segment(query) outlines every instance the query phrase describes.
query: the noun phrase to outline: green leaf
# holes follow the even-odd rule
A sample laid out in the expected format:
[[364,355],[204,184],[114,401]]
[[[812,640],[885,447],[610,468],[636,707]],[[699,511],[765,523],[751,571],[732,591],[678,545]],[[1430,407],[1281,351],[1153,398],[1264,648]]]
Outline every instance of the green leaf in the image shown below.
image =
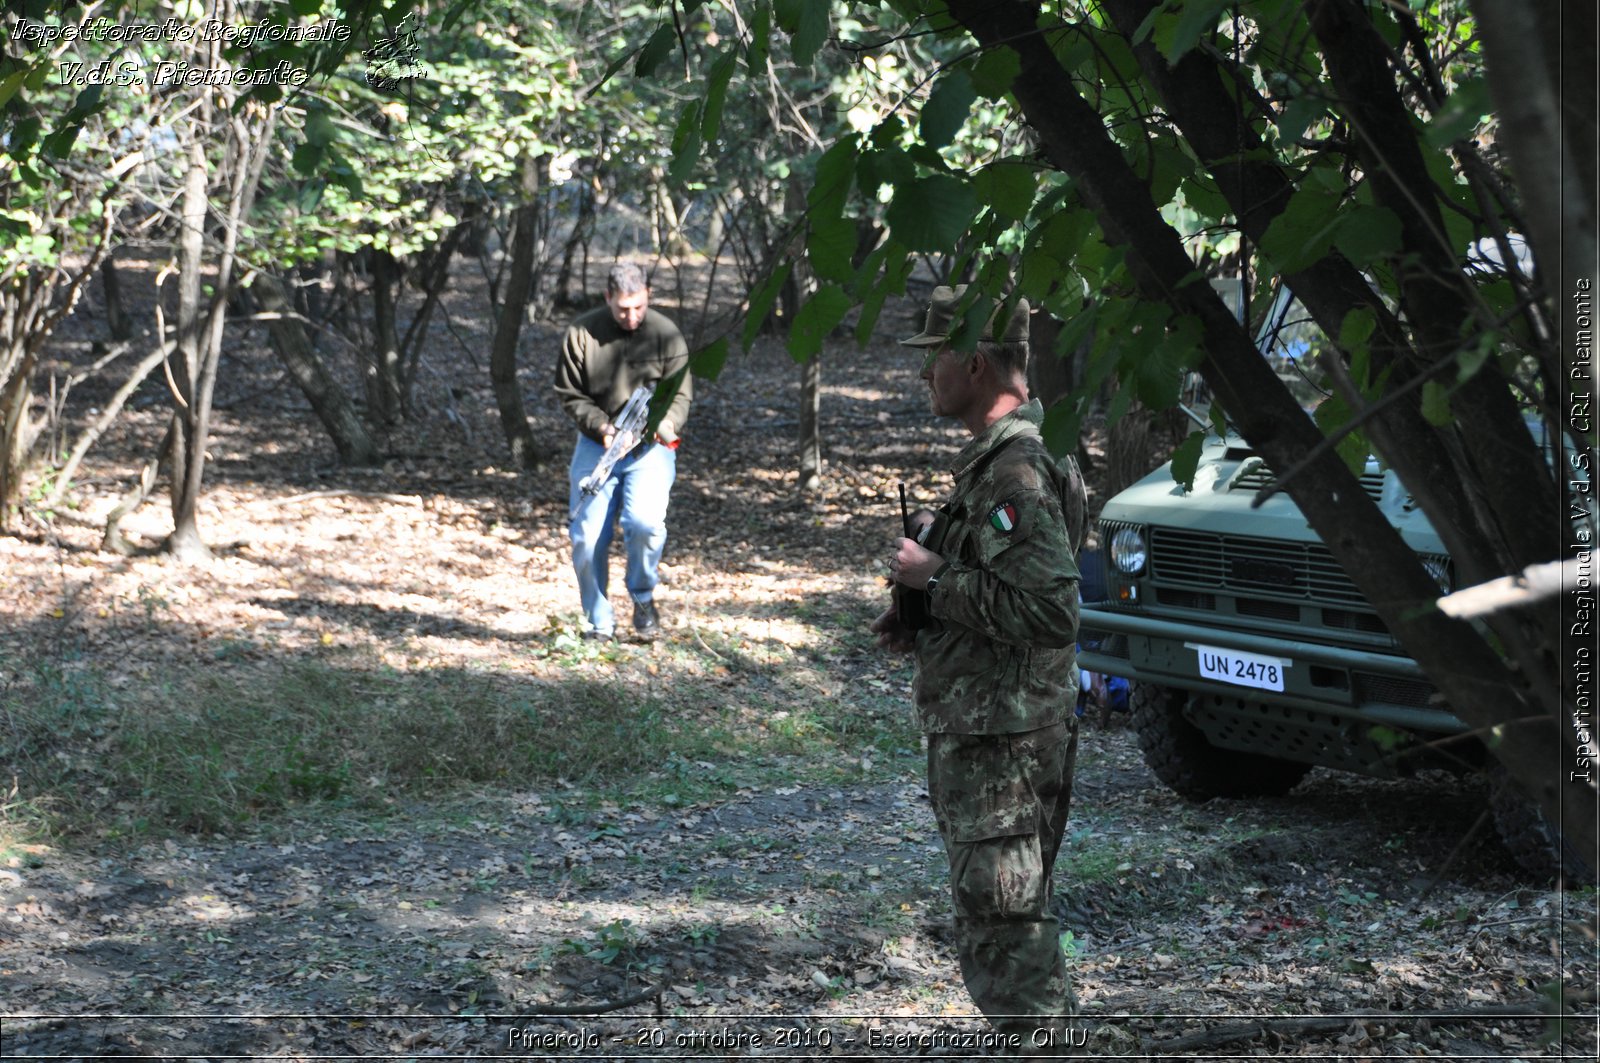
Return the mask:
[[1200,432],[1191,432],[1174,450],[1171,461],[1170,470],[1174,481],[1181,485],[1185,492],[1192,491],[1205,436]]
[[1332,244],[1359,268],[1401,250],[1401,221],[1394,212],[1385,207],[1367,206],[1346,209],[1340,217]]
[[837,216],[842,214],[856,168],[859,142],[854,136],[847,136],[835,143],[818,159],[813,185],[807,195],[807,204],[812,212]]
[[834,285],[822,285],[799,310],[791,326],[788,345],[789,354],[797,362],[807,362],[820,351],[828,335],[842,320],[854,302],[844,290]]
[[977,198],[971,186],[950,175],[937,174],[896,185],[893,199],[886,211],[886,219],[895,238],[912,251],[934,252],[951,250],[970,225],[978,210]]
[[763,325],[778,295],[794,264],[790,261],[784,263],[773,271],[760,286],[751,293],[749,306],[747,310],[741,339],[743,349],[748,352],[757,333]]
[[857,167],[857,182],[863,195],[870,198],[875,197],[884,184],[897,185],[915,180],[916,170],[915,165],[906,153],[897,147],[890,146],[863,151],[860,155]]
[[1422,383],[1422,414],[1433,427],[1444,427],[1450,423],[1450,393],[1435,379]]
[[861,301],[861,309],[855,331],[855,336],[858,346],[865,347],[872,337],[875,330],[875,326],[889,293],[885,287],[879,286],[869,291]]
[[[1141,322],[1140,339],[1150,335],[1149,349],[1137,362],[1138,368],[1134,383],[1139,400],[1147,407],[1158,410],[1169,409],[1177,404],[1180,394],[1185,370],[1197,363],[1202,353],[1202,328],[1198,320],[1192,317],[1181,318],[1170,328],[1166,328],[1152,318]],[[1164,317],[1168,307],[1157,308]]]
[[808,258],[817,277],[846,283],[853,280],[855,271],[852,261],[857,241],[856,225],[853,219],[840,216],[815,216],[810,219],[807,246]]
[[1376,318],[1371,308],[1359,307],[1347,312],[1341,323],[1338,341],[1340,348],[1346,351],[1353,351],[1366,345],[1376,327]]
[[1321,118],[1327,110],[1325,97],[1315,92],[1309,92],[1291,99],[1285,107],[1277,122],[1277,132],[1280,143],[1292,143],[1298,141],[1304,134],[1308,127]]
[[672,154],[667,176],[671,184],[681,186],[687,179],[701,155],[702,141],[700,131],[700,121],[702,104],[701,100],[692,100],[685,104],[672,140]]
[[662,25],[657,28],[638,54],[635,66],[635,75],[643,78],[649,78],[671,52],[678,39],[672,25]]
[[[905,280],[915,265],[906,249],[891,239],[883,242],[864,262],[854,287],[854,294],[862,302],[855,333],[858,345],[865,347],[872,337],[874,328],[888,296],[904,294]],[[881,267],[882,275],[877,277]]]
[[981,200],[990,206],[997,214],[1014,221],[1025,219],[1032,204],[1040,173],[1036,167],[1021,162],[997,162],[978,171],[973,177],[973,184]]
[[772,8],[765,3],[758,7],[750,27],[751,39],[747,54],[747,64],[749,69],[753,71],[765,69],[771,46]]
[[1202,35],[1216,30],[1221,12],[1230,6],[1233,0],[1185,0],[1178,13],[1178,17],[1169,23],[1158,21],[1153,35],[1155,43],[1169,63],[1173,63],[1196,46]]
[[1017,290],[1032,302],[1041,303],[1060,285],[1076,285],[1076,278],[1072,277],[1062,264],[1035,246],[1024,249],[1017,266]]
[[1209,176],[1196,174],[1182,181],[1179,187],[1184,203],[1208,222],[1217,223],[1230,216],[1232,212],[1226,199],[1214,182]]
[[792,52],[795,63],[802,67],[808,67],[826,39],[830,28],[830,4],[821,0],[797,0],[801,12],[798,26],[791,39]]
[[[1323,400],[1313,412],[1313,419],[1326,436],[1331,436],[1352,420],[1351,408],[1339,395],[1332,395]],[[1367,460],[1371,453],[1370,445],[1364,434],[1359,431],[1351,431],[1340,440],[1335,449],[1353,475],[1359,476],[1364,472]]]
[[16,122],[10,130],[8,152],[14,159],[25,159],[36,141],[42,126],[42,122],[38,115],[31,115]]
[[1209,410],[1209,418],[1213,432],[1221,439],[1226,439],[1228,434],[1228,424],[1226,412],[1221,402],[1213,400]]
[[1423,138],[1430,146],[1442,149],[1471,136],[1483,120],[1494,112],[1486,80],[1481,77],[1473,77],[1457,85],[1443,105],[1429,123]]
[[970,75],[963,69],[957,68],[948,71],[938,80],[921,112],[919,128],[924,143],[933,148],[942,148],[952,142],[966,121],[977,94]]
[[1041,435],[1045,444],[1052,454],[1060,456],[1077,452],[1079,442],[1079,435],[1083,414],[1083,400],[1073,401],[1069,398],[1064,398],[1051,406],[1045,413],[1041,428]]
[[1488,359],[1498,348],[1496,333],[1485,333],[1476,337],[1476,342],[1470,342],[1457,353],[1458,367],[1457,382],[1465,382],[1479,372]]
[[325,147],[335,139],[336,130],[329,112],[321,107],[308,110],[304,128],[307,143],[316,147]]
[[691,368],[690,364],[685,364],[676,371],[658,381],[649,401],[649,415],[647,423],[646,438],[653,437],[664,417],[670,408]]
[[81,124],[74,123],[54,130],[42,140],[41,149],[43,154],[57,158],[64,158],[70,154],[72,147],[83,128]]
[[1173,145],[1157,141],[1150,141],[1147,150],[1136,151],[1133,161],[1134,169],[1148,180],[1152,199],[1158,206],[1170,202],[1174,197],[1183,180],[1194,173],[1194,160],[1190,155]]
[[307,176],[316,172],[325,154],[325,150],[321,147],[308,143],[302,143],[295,148],[292,157],[292,165],[296,172]]
[[1324,256],[1331,245],[1341,219],[1339,213],[1340,197],[1337,193],[1303,186],[1293,194],[1284,209],[1269,225],[1261,240],[1261,250],[1281,273],[1297,272]]
[[1008,94],[1020,71],[1020,58],[1013,49],[1003,46],[994,46],[985,49],[973,65],[971,77],[973,86],[979,96],[990,100],[998,100]]
[[[327,182],[320,180],[314,180],[301,183],[295,201],[301,213],[308,214],[316,210],[327,187]],[[320,151],[307,145],[301,145],[296,151],[295,166],[300,170],[299,155],[302,150],[314,152],[320,157]],[[313,172],[317,163],[314,160],[308,169],[301,171],[307,173]]]
[[1038,247],[1058,263],[1071,263],[1076,259],[1095,223],[1093,215],[1083,210],[1061,210],[1053,214],[1035,230],[1035,241]]
[[737,54],[731,50],[724,54],[712,65],[707,81],[702,128],[702,137],[707,142],[713,142],[718,135],[730,81],[737,64]]
[[1371,358],[1370,338],[1376,327],[1376,317],[1369,308],[1359,307],[1347,312],[1340,325],[1337,347],[1349,355],[1350,374],[1357,388],[1364,394],[1369,393]]
[[29,72],[29,68],[24,67],[15,71],[0,82],[0,111],[4,108],[21,87]]
[[694,376],[715,382],[724,366],[729,354],[729,342],[727,337],[722,337],[690,355],[689,365]]
[[322,0],[291,0],[292,11],[303,17],[318,14],[322,6]]
[[39,62],[29,70],[24,82],[24,87],[30,92],[40,91],[46,84],[54,67],[50,62]]
[[772,8],[777,25],[791,35],[791,47],[794,60],[797,65],[803,67],[809,66],[814,55],[826,38],[829,27],[829,4],[820,0],[773,0]]
[[1087,74],[1086,68],[1099,56],[1100,40],[1104,34],[1089,27],[1085,20],[1074,25],[1067,26],[1064,31],[1051,35],[1051,50],[1063,68],[1074,74]]

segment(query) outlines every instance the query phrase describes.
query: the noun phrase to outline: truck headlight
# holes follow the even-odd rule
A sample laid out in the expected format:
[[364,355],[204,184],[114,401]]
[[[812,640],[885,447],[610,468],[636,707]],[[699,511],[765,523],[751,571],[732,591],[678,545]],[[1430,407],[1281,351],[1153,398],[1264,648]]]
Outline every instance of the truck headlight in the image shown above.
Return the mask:
[[1442,593],[1449,594],[1455,590],[1453,574],[1449,558],[1435,555],[1426,555],[1421,557],[1421,562],[1426,571],[1433,577],[1440,588]]
[[1141,529],[1134,527],[1123,527],[1114,532],[1110,541],[1110,556],[1114,569],[1123,575],[1136,576],[1144,570],[1148,559],[1148,552],[1144,536]]

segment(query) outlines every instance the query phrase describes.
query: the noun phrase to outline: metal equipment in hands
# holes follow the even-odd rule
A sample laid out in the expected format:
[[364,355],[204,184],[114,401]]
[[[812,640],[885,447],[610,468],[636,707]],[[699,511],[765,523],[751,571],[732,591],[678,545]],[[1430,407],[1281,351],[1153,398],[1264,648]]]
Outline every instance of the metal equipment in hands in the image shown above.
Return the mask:
[[633,450],[641,442],[649,417],[649,404],[654,389],[647,385],[638,385],[621,411],[613,421],[614,433],[605,452],[591,473],[580,482],[580,490],[586,497],[596,494],[609,477],[615,464]]

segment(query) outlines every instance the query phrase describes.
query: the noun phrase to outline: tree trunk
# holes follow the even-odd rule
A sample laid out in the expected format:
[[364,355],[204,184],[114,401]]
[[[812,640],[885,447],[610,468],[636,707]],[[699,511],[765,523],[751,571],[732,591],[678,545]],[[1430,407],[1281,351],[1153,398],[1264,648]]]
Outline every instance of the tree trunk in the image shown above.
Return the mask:
[[820,447],[820,428],[821,356],[820,352],[800,366],[799,424],[798,437],[798,490],[804,496],[816,496],[822,488],[822,459]]
[[562,259],[555,282],[553,301],[556,307],[569,307],[577,305],[585,294],[582,290],[582,277],[579,281],[579,291],[576,298],[572,290],[575,258],[580,249],[586,251],[596,216],[596,193],[586,184],[579,194],[579,209],[571,231],[563,247]]
[[[234,271],[239,233],[252,203],[272,141],[275,111],[257,106],[240,111],[204,98],[192,137],[182,205],[183,221],[179,249],[179,311],[177,324],[174,431],[170,451],[174,529],[164,546],[173,557],[186,562],[211,558],[198,530],[197,513],[209,442],[209,424],[221,354],[229,297],[235,292]],[[216,174],[227,182],[225,207],[215,211],[221,237],[209,307],[201,306],[201,270],[204,263],[205,226],[211,214],[208,168],[201,137],[207,132],[219,133],[221,152]],[[245,117],[252,114],[257,120],[253,128]]]
[[1037,309],[1029,319],[1029,381],[1031,394],[1047,408],[1070,393],[1077,382],[1078,351],[1059,353],[1055,349],[1062,323],[1052,315]]
[[333,441],[341,464],[349,466],[372,466],[381,463],[382,455],[354,405],[345,394],[312,346],[304,328],[294,314],[294,310],[283,284],[275,277],[258,273],[250,290],[256,294],[259,305],[269,317],[267,322],[275,350],[311,405],[315,414]]
[[403,274],[396,259],[387,251],[374,248],[369,251],[369,269],[372,287],[374,315],[374,345],[367,368],[369,384],[368,391],[370,414],[376,423],[385,426],[393,426],[399,422],[408,397],[403,393],[401,356],[396,318],[398,291]]
[[31,384],[35,361],[33,353],[25,349],[14,359],[7,359],[13,366],[12,376],[0,383],[0,533],[10,529],[10,515],[20,502],[23,476],[35,431],[30,410],[32,398]]
[[[410,415],[414,398],[417,374],[427,337],[427,329],[449,278],[455,251],[467,233],[467,223],[458,225],[424,257],[418,268],[418,274],[422,279],[423,300],[399,344],[401,356],[400,379],[403,415]],[[477,210],[474,205],[467,208],[468,221]]]
[[522,199],[514,213],[514,232],[509,275],[492,342],[490,361],[491,381],[513,465],[520,469],[535,469],[544,459],[535,442],[530,423],[525,412],[517,376],[517,348],[526,308],[532,295],[537,224],[538,161],[530,155],[523,158],[521,190]]
[[197,517],[199,485],[203,468],[206,426],[200,407],[199,383],[206,343],[203,334],[202,274],[205,230],[208,208],[207,161],[198,139],[191,141],[181,209],[179,248],[177,333],[173,375],[175,410],[172,422],[170,461],[173,528],[165,549],[184,562],[208,559],[211,555],[198,530]]
[[120,275],[116,267],[114,256],[108,254],[102,263],[100,269],[104,292],[107,323],[112,339],[116,341],[126,341],[132,337],[132,324],[127,315],[125,308]]

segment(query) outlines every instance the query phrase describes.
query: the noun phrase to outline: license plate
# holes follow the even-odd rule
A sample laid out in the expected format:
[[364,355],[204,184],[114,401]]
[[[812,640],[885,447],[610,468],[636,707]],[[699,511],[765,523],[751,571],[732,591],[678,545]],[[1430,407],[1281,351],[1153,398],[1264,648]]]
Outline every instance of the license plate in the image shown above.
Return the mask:
[[1197,652],[1199,672],[1202,677],[1235,685],[1280,692],[1284,690],[1285,671],[1294,663],[1289,659],[1264,656],[1241,651],[1224,649],[1198,644],[1190,644]]

